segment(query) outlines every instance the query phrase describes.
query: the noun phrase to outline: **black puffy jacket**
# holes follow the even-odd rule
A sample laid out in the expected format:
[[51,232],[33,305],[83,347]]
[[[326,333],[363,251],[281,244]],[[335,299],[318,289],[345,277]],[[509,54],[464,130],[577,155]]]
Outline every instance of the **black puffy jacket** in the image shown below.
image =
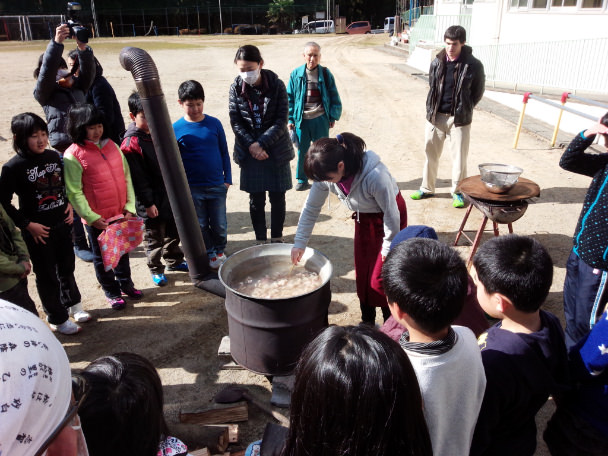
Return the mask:
[[[473,109],[481,99],[485,90],[485,75],[482,63],[472,55],[472,47],[464,45],[458,61],[458,73],[456,81],[456,91],[454,101],[455,105],[454,114],[454,126],[462,126],[470,124],[472,120]],[[446,64],[446,50],[442,49],[431,64],[429,72],[429,82],[430,88],[426,103],[427,113],[426,117],[428,121],[434,124],[436,114],[440,104],[443,93]]]
[[80,67],[80,76],[75,80],[74,85],[70,88],[61,87],[56,81],[56,76],[60,66],[64,45],[51,40],[45,52],[39,74],[34,91],[34,97],[40,104],[45,112],[49,133],[49,140],[52,147],[62,152],[73,143],[65,130],[67,119],[67,112],[74,103],[82,103],[86,102],[86,96],[95,76],[95,64],[92,50],[87,46],[86,50],[78,52]]
[[239,166],[243,166],[248,160],[253,160],[249,152],[249,146],[257,141],[273,161],[280,164],[290,161],[295,157],[294,149],[290,139],[287,126],[288,120],[288,100],[285,86],[275,73],[269,70],[262,69],[261,71],[265,86],[262,125],[262,129],[255,129],[253,125],[253,119],[248,100],[242,95],[243,83],[241,76],[237,76],[230,88],[229,97],[229,110],[230,122],[235,135],[235,143],[233,155],[233,159]]

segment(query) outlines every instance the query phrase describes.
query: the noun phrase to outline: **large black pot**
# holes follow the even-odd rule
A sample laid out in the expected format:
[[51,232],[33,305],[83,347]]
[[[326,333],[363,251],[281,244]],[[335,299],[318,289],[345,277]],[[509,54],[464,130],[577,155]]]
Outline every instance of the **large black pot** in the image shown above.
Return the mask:
[[247,277],[265,272],[289,271],[291,265],[290,256],[292,244],[269,244],[244,249],[230,256],[219,270],[219,277],[226,289],[226,297],[225,302],[228,318],[231,353],[235,361],[251,371],[266,375],[288,375],[293,371],[304,347],[327,325],[328,308],[331,301],[330,279],[333,269],[328,257],[313,249],[307,247],[300,264],[310,271],[317,272],[322,280],[322,285],[312,292],[285,299],[259,299],[237,292],[233,287]]

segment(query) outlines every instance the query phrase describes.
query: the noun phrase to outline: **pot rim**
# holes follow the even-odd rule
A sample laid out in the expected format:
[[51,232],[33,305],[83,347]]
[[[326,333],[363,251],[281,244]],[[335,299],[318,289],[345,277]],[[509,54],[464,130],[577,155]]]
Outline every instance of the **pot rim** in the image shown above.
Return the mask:
[[227,290],[237,295],[250,300],[263,301],[285,301],[309,295],[318,291],[324,287],[330,280],[333,273],[333,265],[327,256],[318,250],[307,246],[299,264],[305,264],[306,260],[314,256],[319,256],[325,259],[326,263],[322,268],[328,268],[327,276],[318,287],[313,290],[306,293],[299,294],[288,297],[272,298],[260,298],[245,294],[238,291],[224,281],[222,271],[225,266],[233,259],[255,249],[262,251],[276,251],[287,250],[290,252],[295,244],[281,243],[269,244],[257,245],[245,248],[238,251],[229,256],[225,262],[221,265],[218,271],[218,278]]

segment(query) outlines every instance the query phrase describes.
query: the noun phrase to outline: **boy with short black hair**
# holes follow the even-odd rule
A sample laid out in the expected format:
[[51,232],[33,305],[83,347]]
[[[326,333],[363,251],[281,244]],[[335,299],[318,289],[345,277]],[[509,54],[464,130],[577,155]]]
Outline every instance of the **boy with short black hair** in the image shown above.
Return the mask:
[[468,276],[465,264],[456,251],[437,240],[424,238],[412,238],[400,243],[389,252],[382,270],[383,285],[393,317],[407,328],[399,341],[408,356],[417,375],[424,403],[423,407],[435,456],[468,454],[486,383],[483,367],[474,334],[468,328],[451,325],[462,309],[467,292]]
[[481,246],[474,257],[472,274],[477,286],[478,302],[489,316],[502,320],[478,338],[487,381],[487,385],[471,449],[471,455],[533,455],[536,448],[536,432],[535,415],[552,393],[557,400],[568,383],[567,358],[563,332],[559,320],[553,315],[540,309],[548,294],[553,279],[553,265],[550,255],[539,242],[528,236],[508,235],[493,238]]
[[164,184],[162,175],[139,94],[134,91],[128,99],[129,113],[130,117],[133,121],[128,127],[121,145],[121,149],[129,164],[135,192],[137,214],[145,220],[145,230],[144,237],[146,248],[147,263],[155,285],[162,286],[167,285],[167,279],[164,273],[165,268],[161,261],[161,256],[167,264],[167,270],[187,272],[189,268],[184,260],[184,255],[179,246],[180,242],[179,236]]
[[228,189],[232,183],[230,158],[225,134],[221,121],[202,112],[205,98],[203,87],[198,81],[189,80],[182,83],[178,90],[179,103],[186,114],[172,125],[174,129],[191,193],[209,260],[209,267],[216,269],[227,259],[224,253],[227,241],[226,197]]

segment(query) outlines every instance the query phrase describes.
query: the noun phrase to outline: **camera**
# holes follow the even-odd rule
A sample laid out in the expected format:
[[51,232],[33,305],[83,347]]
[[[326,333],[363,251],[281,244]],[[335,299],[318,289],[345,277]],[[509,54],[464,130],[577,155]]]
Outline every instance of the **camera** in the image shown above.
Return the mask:
[[79,41],[83,43],[87,43],[90,37],[90,33],[88,29],[81,24],[78,19],[78,13],[82,8],[79,2],[67,2],[67,12],[68,20],[66,24],[69,28],[70,33],[69,38],[75,38]]

